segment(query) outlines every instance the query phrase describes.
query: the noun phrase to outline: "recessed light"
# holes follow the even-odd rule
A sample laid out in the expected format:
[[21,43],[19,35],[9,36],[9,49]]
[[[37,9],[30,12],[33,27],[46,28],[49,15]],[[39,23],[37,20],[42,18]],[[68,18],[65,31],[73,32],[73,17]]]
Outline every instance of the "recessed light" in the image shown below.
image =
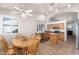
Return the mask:
[[53,9],[50,5],[49,7],[49,11],[52,11]]
[[58,12],[58,9],[55,9],[56,12]]
[[71,7],[71,4],[66,5],[69,7]]

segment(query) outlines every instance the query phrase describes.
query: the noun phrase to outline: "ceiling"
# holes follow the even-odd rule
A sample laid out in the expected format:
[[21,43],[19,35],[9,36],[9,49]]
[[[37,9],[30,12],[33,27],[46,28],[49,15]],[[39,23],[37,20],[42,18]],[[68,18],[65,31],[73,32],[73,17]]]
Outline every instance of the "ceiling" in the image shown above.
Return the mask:
[[[71,21],[71,20],[74,21],[72,19],[75,17],[73,16],[77,14],[78,16],[77,12],[79,12],[79,4],[78,3],[0,3],[0,14],[6,14],[4,13],[9,14],[9,13],[12,14],[11,12],[16,12],[17,11],[14,7],[16,6],[20,8],[21,9],[27,10],[30,9],[34,11],[32,13],[34,16],[43,14],[47,17],[52,17],[60,19],[58,20],[65,19],[66,18],[67,20],[70,16],[71,18],[70,23]],[[69,4],[70,4],[72,6],[68,7]],[[61,16],[60,17],[60,15],[61,15]]]
[[0,12],[8,12],[6,13],[11,12],[17,11],[14,7],[16,6],[20,8],[20,9],[29,10],[27,9],[32,9],[34,13],[35,12],[36,13],[37,12],[38,13],[42,13],[47,12],[48,6],[50,4],[47,4],[43,3],[45,4],[39,3],[34,3],[36,4],[32,3],[23,3],[25,4],[21,3],[0,3]]
[[[51,12],[52,16],[55,12],[55,14],[58,13],[54,10],[58,9],[58,12],[64,11],[62,12],[69,10],[71,10],[73,8],[76,8],[75,12],[76,11],[79,9],[79,4],[76,3],[72,4],[71,3],[71,8],[68,7],[67,8],[68,3],[0,3],[0,12],[5,12],[9,13],[7,12],[17,11],[14,7],[16,6],[20,8],[20,9],[29,10],[27,9],[32,9],[34,12],[35,14],[35,12],[40,13],[49,13],[50,14]],[[24,8],[23,6],[24,4]],[[72,10],[72,11],[73,11],[74,10]]]

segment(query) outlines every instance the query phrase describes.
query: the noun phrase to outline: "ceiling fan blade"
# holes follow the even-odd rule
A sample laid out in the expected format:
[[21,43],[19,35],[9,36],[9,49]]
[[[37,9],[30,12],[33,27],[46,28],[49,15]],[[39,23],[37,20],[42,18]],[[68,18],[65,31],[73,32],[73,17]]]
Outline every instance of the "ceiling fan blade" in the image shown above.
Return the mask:
[[32,12],[34,11],[30,9],[25,11],[27,13]]
[[21,12],[23,11],[19,8],[15,6],[14,8],[19,11]]
[[26,15],[30,16],[34,16],[32,14],[28,13],[26,13]]

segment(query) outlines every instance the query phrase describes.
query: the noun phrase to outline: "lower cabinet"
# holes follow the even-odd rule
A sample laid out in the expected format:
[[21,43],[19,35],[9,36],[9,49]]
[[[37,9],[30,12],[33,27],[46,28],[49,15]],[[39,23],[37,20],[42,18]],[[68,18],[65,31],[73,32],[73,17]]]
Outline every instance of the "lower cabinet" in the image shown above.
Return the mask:
[[50,37],[50,33],[49,32],[45,32],[44,35],[44,39],[48,39],[48,41]]
[[49,40],[50,38],[50,33],[49,32],[45,32],[43,33],[39,33],[41,36],[41,42],[44,42]]
[[59,39],[64,41],[64,32],[61,32],[59,36]]
[[60,40],[64,41],[64,32],[59,33],[57,34],[58,33],[54,33],[52,34],[51,32],[50,36],[50,40],[52,44],[57,44],[59,41]]
[[58,42],[58,38],[59,40],[58,35],[54,34],[50,34],[50,40],[52,44],[57,44]]

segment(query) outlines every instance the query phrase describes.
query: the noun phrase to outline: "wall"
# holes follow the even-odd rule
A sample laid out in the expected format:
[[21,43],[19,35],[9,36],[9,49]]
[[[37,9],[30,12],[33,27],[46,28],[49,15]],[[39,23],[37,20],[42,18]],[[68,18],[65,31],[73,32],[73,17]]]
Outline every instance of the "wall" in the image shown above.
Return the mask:
[[34,19],[28,18],[22,18],[20,19],[19,20],[19,33],[21,33],[26,36],[28,36],[35,33],[36,31],[36,24]]
[[[30,16],[22,17],[19,19],[19,33],[21,33],[26,36],[29,36],[36,33],[37,31],[36,32],[37,28],[36,25],[39,21],[39,23],[44,23],[46,25],[46,20],[45,22],[46,19],[44,18],[46,17],[41,14],[37,15],[39,14],[36,15],[31,17]],[[46,28],[46,26],[44,27]],[[41,15],[42,15],[42,16],[41,17]]]
[[2,34],[2,17],[0,17],[0,34]]

